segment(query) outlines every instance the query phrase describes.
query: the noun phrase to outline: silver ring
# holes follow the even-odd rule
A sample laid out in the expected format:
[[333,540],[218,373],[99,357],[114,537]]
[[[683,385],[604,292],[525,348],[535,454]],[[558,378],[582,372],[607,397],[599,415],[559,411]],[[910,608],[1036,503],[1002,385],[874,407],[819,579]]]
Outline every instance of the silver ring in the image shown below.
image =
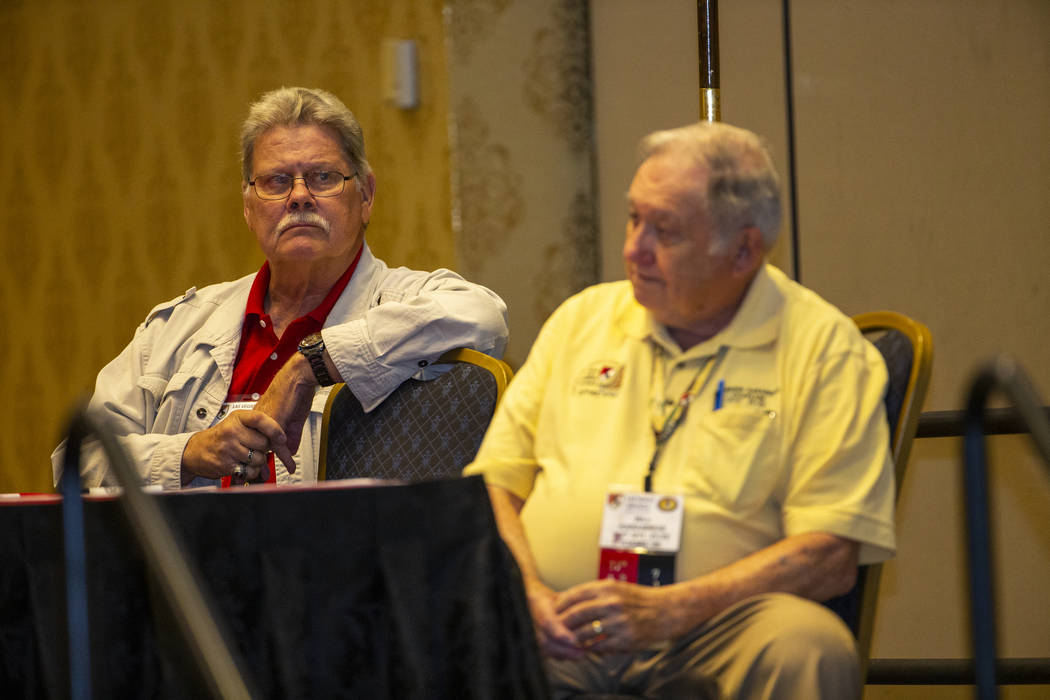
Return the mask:
[[591,627],[595,637],[602,635],[603,631],[603,626],[600,620],[595,620],[591,622]]
[[237,463],[233,468],[231,476],[240,477],[245,477],[246,473],[247,465],[244,463]]
[[249,448],[249,449],[246,461],[245,459],[245,464],[250,464],[255,453],[254,449],[253,448]]

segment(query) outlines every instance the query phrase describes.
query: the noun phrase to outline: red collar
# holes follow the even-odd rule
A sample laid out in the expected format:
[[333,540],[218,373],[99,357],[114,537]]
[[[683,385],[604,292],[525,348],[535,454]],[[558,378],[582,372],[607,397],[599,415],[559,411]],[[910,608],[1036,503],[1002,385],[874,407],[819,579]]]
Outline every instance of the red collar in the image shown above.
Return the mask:
[[[323,325],[331,310],[349,282],[361,257],[364,248],[363,244],[348,267],[332,287],[329,292],[316,308],[304,315]],[[254,279],[246,305],[245,320],[252,315],[259,318],[265,315],[265,301],[268,291],[271,274],[269,262],[265,261]]]

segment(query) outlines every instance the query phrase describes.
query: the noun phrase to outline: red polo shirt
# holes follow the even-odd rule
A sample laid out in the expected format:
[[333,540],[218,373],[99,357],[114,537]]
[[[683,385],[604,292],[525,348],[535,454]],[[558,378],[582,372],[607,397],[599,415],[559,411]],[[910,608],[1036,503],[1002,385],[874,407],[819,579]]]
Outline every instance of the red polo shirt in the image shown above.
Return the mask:
[[[276,374],[297,351],[299,343],[307,335],[321,331],[329,313],[351,278],[360,258],[362,248],[319,305],[305,315],[294,320],[279,339],[274,331],[270,316],[265,311],[265,302],[270,280],[270,270],[268,261],[264,263],[254,280],[246,306],[240,344],[234,366],[232,379],[226,400],[227,403],[256,402],[269,386]],[[268,483],[275,483],[274,455],[269,453]],[[230,477],[222,477],[223,488],[230,486]]]

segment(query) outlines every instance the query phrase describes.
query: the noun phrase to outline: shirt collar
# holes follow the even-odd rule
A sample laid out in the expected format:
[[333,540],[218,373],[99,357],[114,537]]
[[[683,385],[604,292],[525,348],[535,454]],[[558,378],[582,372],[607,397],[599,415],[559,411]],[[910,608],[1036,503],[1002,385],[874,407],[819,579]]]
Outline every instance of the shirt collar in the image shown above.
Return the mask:
[[[364,250],[363,244],[348,267],[334,284],[324,299],[312,310],[305,315],[319,324],[323,324],[331,310],[351,279]],[[252,316],[260,319],[265,313],[265,301],[268,290],[271,275],[269,262],[265,261],[256,275],[250,290],[245,310],[245,320]]]
[[351,279],[361,257],[364,247],[363,243],[353,260],[319,305],[307,315],[319,323],[323,324],[331,310]]
[[259,317],[265,315],[264,305],[270,279],[270,271],[269,262],[265,261],[256,275],[251,287],[246,305],[245,314],[246,317],[253,315]]

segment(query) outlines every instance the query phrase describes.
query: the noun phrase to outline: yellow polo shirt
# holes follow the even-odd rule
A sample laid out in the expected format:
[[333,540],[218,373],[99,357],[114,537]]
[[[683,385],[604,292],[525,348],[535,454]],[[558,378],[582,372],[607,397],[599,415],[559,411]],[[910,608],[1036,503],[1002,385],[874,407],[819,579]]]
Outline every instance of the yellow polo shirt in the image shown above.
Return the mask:
[[[641,489],[655,448],[654,423],[666,401],[681,397],[705,362],[713,362],[722,347],[726,349],[709,382],[694,396],[684,420],[665,445],[653,474],[653,492],[685,495],[686,509],[675,580],[682,581],[719,568],[790,535],[820,530],[860,541],[862,563],[884,560],[894,554],[894,480],[883,400],[887,376],[882,357],[845,315],[768,264],[757,274],[734,320],[716,336],[684,352],[635,300],[628,281],[593,286],[567,300],[545,323],[525,363],[508,388],[474,462],[465,469],[526,499],[521,518],[542,578],[557,590],[596,578],[599,554],[598,539],[604,498],[611,484]],[[722,382],[722,405],[715,410],[715,393]]]

